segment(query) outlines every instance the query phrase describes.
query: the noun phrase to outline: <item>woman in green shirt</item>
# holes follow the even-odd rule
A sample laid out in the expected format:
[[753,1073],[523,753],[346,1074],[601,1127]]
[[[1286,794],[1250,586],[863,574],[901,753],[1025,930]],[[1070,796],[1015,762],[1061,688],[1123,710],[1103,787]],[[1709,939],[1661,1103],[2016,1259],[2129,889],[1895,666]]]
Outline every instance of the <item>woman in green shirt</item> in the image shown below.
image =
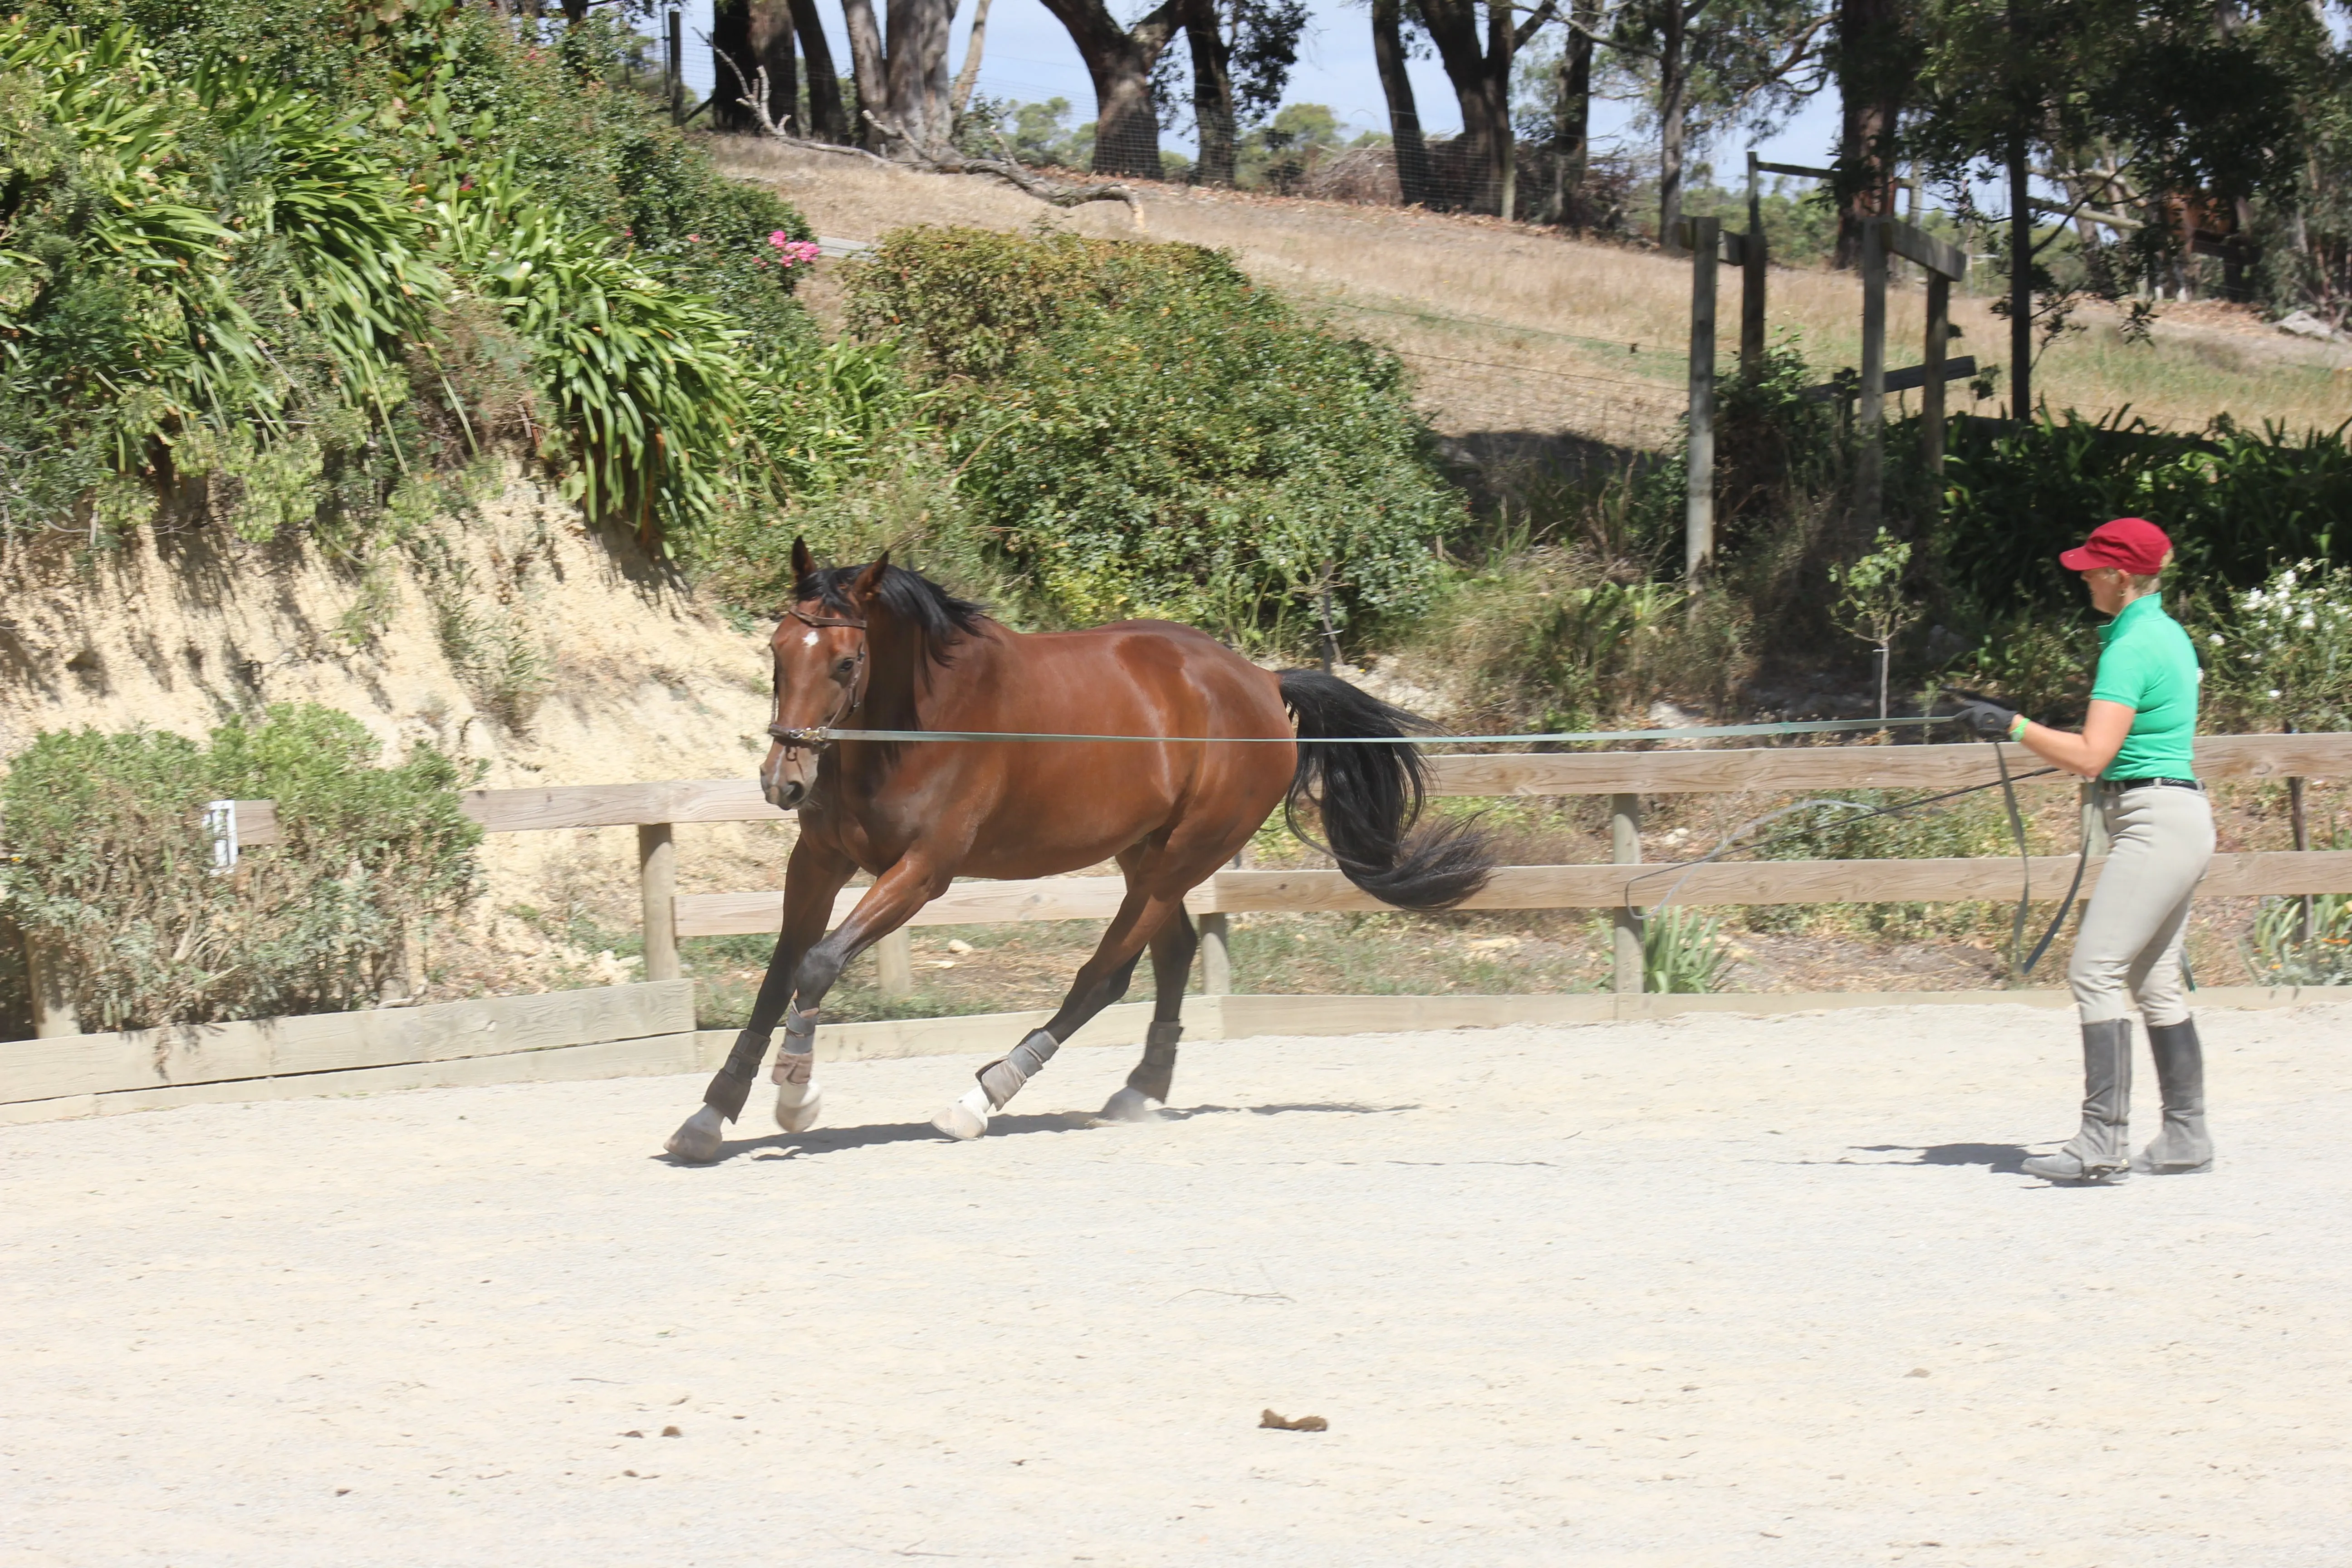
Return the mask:
[[[2081,548],[2061,554],[2061,563],[2082,575],[2095,609],[2108,616],[2086,721],[2080,734],[2044,726],[1984,700],[1969,700],[1967,714],[1980,733],[2017,742],[2050,763],[2093,780],[2112,849],[2080,925],[2069,977],[2082,1023],[2085,1083],[2081,1131],[2058,1152],[2025,1161],[2027,1173],[2071,1184],[2116,1182],[2134,1168],[2162,1174],[2210,1171],[2213,1150],[2206,1129],[2201,1050],[2183,991],[2182,949],[2191,897],[2214,849],[2210,805],[2194,775],[2192,749],[2201,675],[2190,639],[2162,609],[2158,576],[2172,552],[2169,539],[2154,524],[2137,518],[2101,524]],[[2137,997],[2146,1020],[2163,1101],[2163,1129],[2135,1166],[2126,1142],[2133,1058],[2126,990]]]

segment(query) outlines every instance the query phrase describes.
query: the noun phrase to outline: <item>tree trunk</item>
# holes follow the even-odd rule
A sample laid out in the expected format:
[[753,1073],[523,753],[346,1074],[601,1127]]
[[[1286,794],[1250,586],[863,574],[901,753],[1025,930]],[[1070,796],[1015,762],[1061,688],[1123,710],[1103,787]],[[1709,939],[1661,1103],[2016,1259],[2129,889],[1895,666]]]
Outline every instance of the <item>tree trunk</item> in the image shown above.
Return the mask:
[[[842,0],[852,59],[854,80],[860,109],[887,119],[888,97],[882,35],[874,14],[871,0]],[[877,151],[883,135],[862,114],[853,128],[855,143]]]
[[1902,0],[1839,0],[1833,58],[1841,93],[1841,132],[1838,182],[1839,227],[1832,265],[1848,269],[1859,264],[1861,225],[1867,218],[1895,216],[1895,135],[1911,73],[1903,41]]
[[983,47],[987,20],[992,0],[977,0],[964,62],[952,85],[950,96],[950,113],[953,120],[960,121],[967,111],[982,60]]
[[876,111],[906,132],[918,145],[928,146],[946,141],[948,125],[946,63],[952,12],[950,0],[887,0],[887,52],[884,71],[888,92],[888,110]]
[[1659,246],[1672,254],[1682,250],[1679,236],[1684,157],[1686,132],[1687,72],[1685,58],[1686,17],[1682,0],[1666,0],[1660,38],[1659,72],[1660,94],[1660,208]]
[[2025,132],[2021,126],[2013,132],[2008,160],[2012,247],[2010,280],[2011,406],[2012,418],[2022,421],[2032,418],[2032,224],[2028,147]]
[[1372,39],[1376,64],[1388,106],[1401,198],[1406,205],[1433,205],[1429,159],[1415,105],[1402,39],[1401,0],[1371,0]]
[[1087,68],[1098,102],[1093,171],[1099,174],[1161,178],[1158,118],[1150,90],[1150,76],[1160,55],[1171,38],[1191,0],[1166,0],[1129,28],[1118,25],[1102,0],[1044,0],[1047,9],[1063,24]]
[[1204,3],[1192,6],[1185,26],[1194,74],[1194,107],[1199,154],[1197,180],[1200,184],[1230,188],[1235,183],[1236,115],[1230,69],[1230,49],[1220,30],[1214,6]]
[[1598,0],[1577,0],[1571,12],[1571,23],[1556,71],[1552,158],[1552,184],[1539,222],[1583,226],[1581,195],[1589,154],[1591,64],[1594,46],[1590,31],[1598,28],[1601,15]]
[[839,77],[814,0],[789,0],[802,54],[807,61],[808,94],[807,132],[818,140],[847,144],[852,139],[852,130],[841,95]]
[[756,89],[761,68],[768,72],[767,112],[781,125],[795,116],[798,99],[797,66],[787,0],[720,0],[713,8],[710,45],[713,56],[713,99],[711,112],[714,128],[725,132],[755,131],[759,119],[740,100]]
[[[709,46],[712,57],[712,99],[710,116],[713,129],[736,133],[755,128],[757,121],[751,110],[738,100],[755,80],[750,48],[750,0],[717,0],[712,7]],[[740,71],[746,85],[739,94],[736,73]]]
[[1509,114],[1510,62],[1516,41],[1510,0],[1488,0],[1485,42],[1481,41],[1478,0],[1422,0],[1423,19],[1456,96],[1464,124],[1462,139],[1472,182],[1459,205],[1475,211],[1504,215],[1515,161]]
[[766,70],[768,78],[767,113],[776,124],[788,127],[797,134],[806,133],[798,123],[799,89],[797,56],[794,47],[794,24],[790,0],[751,0],[751,45],[756,66]]

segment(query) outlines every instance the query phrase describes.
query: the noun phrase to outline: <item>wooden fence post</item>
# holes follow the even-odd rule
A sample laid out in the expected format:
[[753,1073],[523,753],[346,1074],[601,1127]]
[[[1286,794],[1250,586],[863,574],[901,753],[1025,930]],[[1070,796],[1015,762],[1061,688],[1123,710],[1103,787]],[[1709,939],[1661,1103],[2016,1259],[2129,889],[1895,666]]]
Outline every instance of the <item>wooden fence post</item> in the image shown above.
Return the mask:
[[1883,455],[1881,441],[1885,410],[1887,247],[1883,219],[1865,219],[1863,224],[1862,250],[1863,308],[1861,382],[1859,390],[1855,468],[1855,514],[1864,542],[1874,539],[1883,514]]
[[877,963],[878,990],[885,998],[903,999],[912,994],[913,978],[910,932],[903,926],[879,939],[873,947]]
[[[2298,851],[2309,851],[2310,835],[2305,807],[2305,779],[2300,775],[2289,777],[2287,781],[2294,848]],[[2307,946],[2315,936],[2315,911],[2314,896],[2306,894],[2302,897],[2298,931],[2298,944]]]
[[1210,912],[1197,917],[1202,971],[1203,994],[1221,996],[1233,994],[1229,917],[1222,912]]
[[[1622,994],[1643,991],[1643,932],[1642,917],[1633,908],[1621,903],[1613,911],[1612,990]],[[1612,864],[1637,864],[1641,862],[1640,821],[1640,795],[1619,793],[1611,796],[1611,828]]]
[[1691,247],[1693,276],[1688,376],[1687,486],[1685,521],[1685,581],[1696,588],[1704,579],[1711,564],[1714,538],[1714,405],[1717,279],[1721,226],[1718,217],[1685,218],[1684,237]]
[[671,823],[641,824],[637,829],[641,892],[641,921],[646,980],[665,982],[681,977],[675,906],[676,888],[676,851]]
[[26,933],[24,951],[35,1037],[52,1038],[77,1036],[83,1032],[62,970],[44,954],[41,944]]

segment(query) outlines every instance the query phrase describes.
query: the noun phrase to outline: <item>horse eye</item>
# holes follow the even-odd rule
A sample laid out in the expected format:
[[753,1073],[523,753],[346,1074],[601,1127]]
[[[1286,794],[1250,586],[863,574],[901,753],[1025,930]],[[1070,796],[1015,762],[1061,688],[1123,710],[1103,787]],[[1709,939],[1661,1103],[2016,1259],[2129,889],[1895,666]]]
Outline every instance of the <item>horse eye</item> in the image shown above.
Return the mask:
[[848,658],[844,658],[836,662],[835,672],[836,676],[847,676],[855,670],[855,660]]

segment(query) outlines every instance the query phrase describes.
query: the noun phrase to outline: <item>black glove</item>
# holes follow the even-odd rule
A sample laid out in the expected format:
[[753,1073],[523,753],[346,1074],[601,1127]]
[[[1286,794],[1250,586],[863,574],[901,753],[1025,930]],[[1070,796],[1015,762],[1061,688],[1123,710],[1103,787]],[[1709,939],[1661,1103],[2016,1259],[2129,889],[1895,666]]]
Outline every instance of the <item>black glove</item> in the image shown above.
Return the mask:
[[2017,711],[1980,694],[1960,689],[1946,688],[1943,694],[1959,705],[1959,711],[1951,717],[1969,727],[1980,737],[1991,740],[2006,740],[2018,717]]

